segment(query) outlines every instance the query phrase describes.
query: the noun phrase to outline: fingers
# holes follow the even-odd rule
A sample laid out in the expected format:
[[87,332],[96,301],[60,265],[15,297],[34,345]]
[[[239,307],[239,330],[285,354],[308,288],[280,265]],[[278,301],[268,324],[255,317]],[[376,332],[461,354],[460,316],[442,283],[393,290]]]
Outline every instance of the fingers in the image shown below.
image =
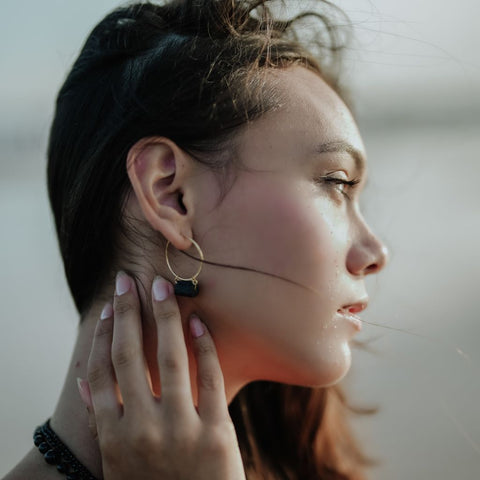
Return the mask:
[[131,406],[135,409],[148,406],[153,401],[150,387],[146,375],[143,348],[142,331],[139,300],[134,280],[123,272],[118,272],[116,279],[116,288],[114,300],[114,322],[111,355],[116,377],[123,401],[125,411]]
[[216,422],[227,418],[228,412],[223,376],[213,340],[205,325],[197,316],[193,315],[190,320],[190,331],[192,336],[197,365],[198,412],[201,418],[206,421]]
[[193,403],[191,391],[187,352],[180,314],[177,302],[173,292],[173,285],[159,276],[154,279],[152,287],[152,300],[154,317],[156,322],[158,339],[157,356],[160,373],[161,393],[162,403],[171,407],[186,407],[193,410]]
[[[161,380],[161,391],[162,403],[167,407],[193,406],[191,391],[187,350],[183,332],[179,309],[173,293],[173,286],[160,277],[156,277],[152,287],[153,311],[157,326],[158,340],[158,350],[157,354]],[[190,327],[197,364],[198,414],[205,420],[215,421],[225,419],[228,411],[225,393],[223,376],[213,340],[205,326],[196,316],[191,316]]]
[[[90,400],[100,423],[103,420],[118,418],[120,411],[116,390],[113,366],[111,360],[111,347],[113,332],[113,310],[111,304],[107,304],[103,309],[101,317],[97,323],[87,369],[88,382],[90,389]],[[84,393],[83,397],[88,401],[88,394]]]
[[81,378],[77,378],[77,384],[80,395],[82,400],[88,409],[92,409],[94,407],[93,406],[90,389],[89,385],[87,381]]
[[[102,429],[102,423],[115,422],[122,413],[118,391],[123,399],[124,413],[128,414],[129,408],[137,416],[143,417],[147,411],[153,414],[156,402],[147,378],[143,347],[139,299],[134,280],[122,272],[117,275],[114,306],[107,305],[97,326],[88,367],[88,384],[90,392],[78,385],[84,403],[93,405],[99,433]],[[179,308],[173,292],[173,285],[158,276],[152,284],[152,302],[157,331],[157,357],[161,388],[161,403],[167,414],[173,410],[180,411],[185,415],[189,410],[193,413],[194,409],[190,380],[188,356]],[[205,326],[195,315],[190,320],[190,330],[197,368],[198,414],[205,421],[221,421],[228,417],[228,408],[225,393],[224,380],[213,339]]]
[[80,396],[86,407],[88,414],[88,426],[91,433],[95,440],[98,436],[96,421],[94,413],[93,408],[92,398],[88,381],[77,377],[77,384]]

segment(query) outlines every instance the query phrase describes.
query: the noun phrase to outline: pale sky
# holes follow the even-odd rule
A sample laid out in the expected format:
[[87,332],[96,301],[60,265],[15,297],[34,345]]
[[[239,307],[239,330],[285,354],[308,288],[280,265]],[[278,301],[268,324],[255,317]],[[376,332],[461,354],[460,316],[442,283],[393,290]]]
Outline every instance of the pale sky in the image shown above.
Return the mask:
[[[352,45],[346,70],[348,83],[370,102],[376,99],[382,104],[395,88],[394,100],[405,96],[427,97],[445,96],[444,91],[453,91],[453,98],[462,95],[471,97],[475,103],[480,96],[480,56],[478,49],[480,33],[477,22],[480,17],[480,2],[476,0],[438,1],[432,0],[343,0],[336,3],[348,13],[355,25],[356,41]],[[103,15],[121,3],[114,0],[84,0],[80,2],[61,0],[35,0],[15,1],[0,0],[2,14],[0,22],[0,57],[1,73],[0,104],[2,109],[0,124],[10,124],[25,120],[26,115],[36,119],[41,112],[51,111],[56,91],[90,30]],[[302,1],[302,6],[311,3]]]

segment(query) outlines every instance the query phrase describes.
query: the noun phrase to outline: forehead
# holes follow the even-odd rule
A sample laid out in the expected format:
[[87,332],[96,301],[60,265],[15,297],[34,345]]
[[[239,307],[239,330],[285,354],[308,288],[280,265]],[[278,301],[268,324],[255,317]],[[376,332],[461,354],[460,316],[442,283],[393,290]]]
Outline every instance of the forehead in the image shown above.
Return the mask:
[[[333,151],[332,145],[346,146],[364,157],[364,146],[356,124],[349,109],[334,90],[317,74],[303,67],[296,66],[285,69],[276,70],[272,72],[272,80],[282,99],[279,106],[251,124],[246,128],[243,145],[246,150],[262,148],[285,155],[297,157],[301,154],[307,156],[313,152],[317,152],[327,145],[327,150]],[[252,156],[247,155],[247,159]]]

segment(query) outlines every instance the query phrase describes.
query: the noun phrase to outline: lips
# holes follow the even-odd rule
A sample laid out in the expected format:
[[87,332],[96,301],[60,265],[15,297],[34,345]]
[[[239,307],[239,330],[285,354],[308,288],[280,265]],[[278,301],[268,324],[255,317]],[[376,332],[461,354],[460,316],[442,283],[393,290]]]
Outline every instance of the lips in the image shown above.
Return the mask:
[[337,310],[337,313],[348,321],[359,331],[361,330],[362,326],[362,321],[357,314],[366,309],[368,304],[368,300],[364,300],[353,304],[349,304]]
[[360,302],[342,307],[342,308],[338,310],[343,313],[344,312],[350,313],[353,314],[359,313],[367,308],[368,304],[368,300],[365,300]]

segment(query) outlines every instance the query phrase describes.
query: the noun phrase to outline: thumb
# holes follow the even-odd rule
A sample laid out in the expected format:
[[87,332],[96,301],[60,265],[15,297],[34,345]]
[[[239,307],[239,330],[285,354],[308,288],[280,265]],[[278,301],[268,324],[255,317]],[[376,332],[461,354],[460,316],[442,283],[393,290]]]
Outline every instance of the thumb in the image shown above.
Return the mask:
[[91,433],[94,439],[97,439],[98,434],[95,416],[93,408],[93,404],[91,396],[90,388],[87,380],[81,378],[77,378],[77,384],[80,396],[82,401],[85,405],[88,413],[88,426]]
[[96,440],[98,439],[98,434],[96,420],[94,413],[92,408],[88,407],[87,406],[88,418],[88,427],[93,438]]

